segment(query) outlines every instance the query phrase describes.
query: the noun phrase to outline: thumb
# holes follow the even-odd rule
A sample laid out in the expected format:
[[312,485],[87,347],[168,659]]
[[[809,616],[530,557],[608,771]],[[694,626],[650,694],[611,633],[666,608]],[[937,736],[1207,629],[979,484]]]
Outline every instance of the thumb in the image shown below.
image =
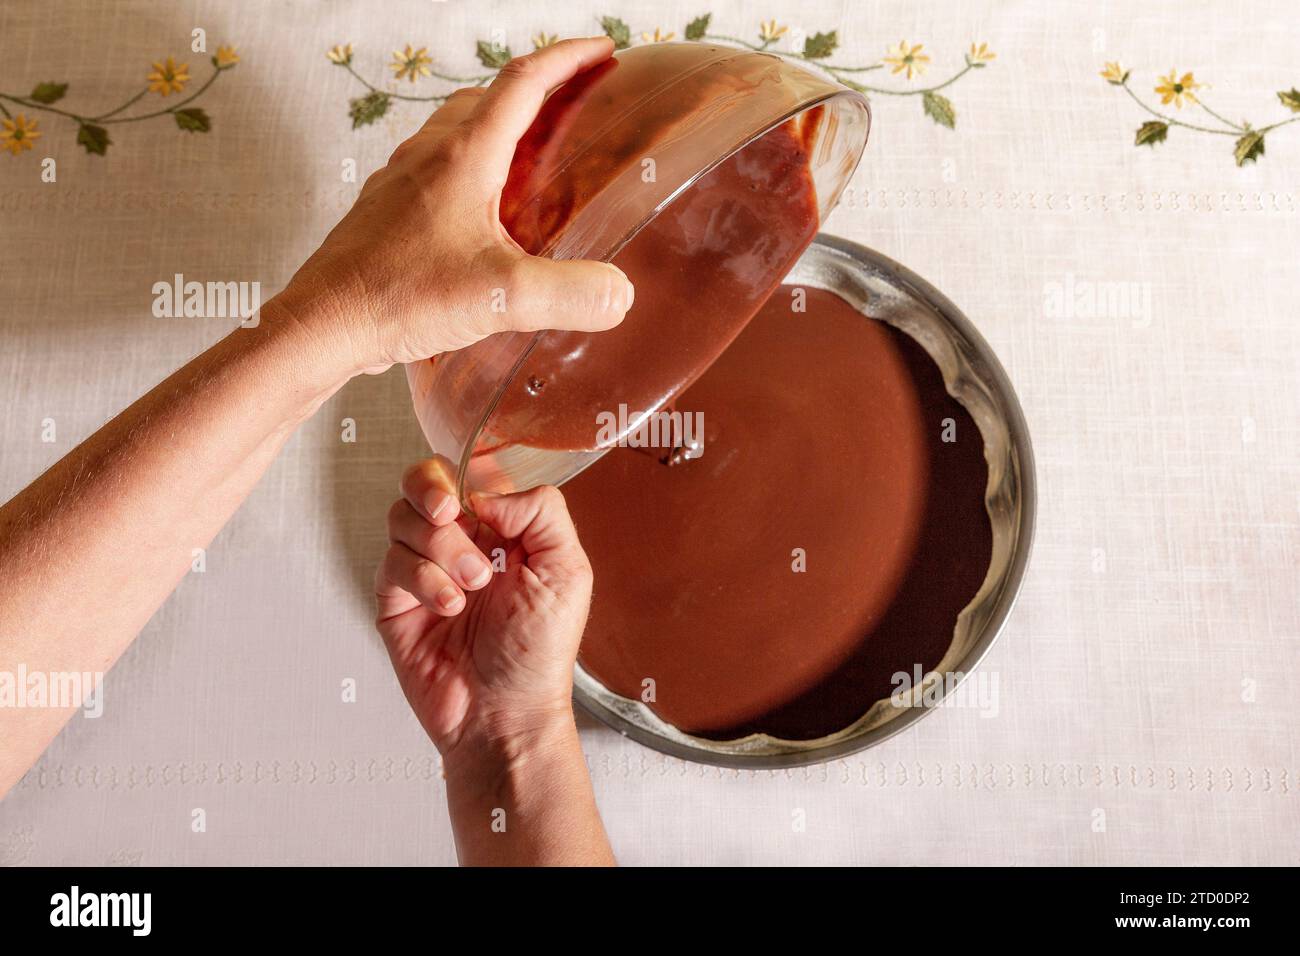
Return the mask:
[[609,263],[587,260],[553,260],[522,254],[512,267],[510,290],[507,296],[506,317],[510,328],[519,331],[559,329],[589,332],[607,330],[619,324],[633,303],[634,291],[632,284],[621,270]]

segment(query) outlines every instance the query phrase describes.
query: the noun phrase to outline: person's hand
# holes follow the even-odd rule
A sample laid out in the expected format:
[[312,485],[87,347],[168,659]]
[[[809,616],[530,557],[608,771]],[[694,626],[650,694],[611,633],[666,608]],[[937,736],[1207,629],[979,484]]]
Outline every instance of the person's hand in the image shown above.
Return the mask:
[[457,90],[365,183],[356,203],[276,299],[289,318],[340,353],[350,372],[380,372],[393,364],[417,361],[471,344],[495,332],[552,328],[595,332],[617,326],[632,303],[633,289],[623,272],[611,264],[581,260],[557,261],[528,256],[509,236],[499,220],[499,200],[519,138],[528,129],[549,92],[579,72],[606,60],[613,53],[613,42],[603,38],[566,40],[508,63],[488,87]]
[[448,493],[446,461],[431,459],[408,468],[401,481],[401,496],[388,512],[389,549],[376,575],[377,622],[407,699],[434,743],[449,762],[459,752],[509,754],[546,741],[551,734],[572,735],[572,671],[592,595],[592,571],[560,492],[551,486],[505,496],[475,496],[471,499],[479,520],[462,515],[455,496]]

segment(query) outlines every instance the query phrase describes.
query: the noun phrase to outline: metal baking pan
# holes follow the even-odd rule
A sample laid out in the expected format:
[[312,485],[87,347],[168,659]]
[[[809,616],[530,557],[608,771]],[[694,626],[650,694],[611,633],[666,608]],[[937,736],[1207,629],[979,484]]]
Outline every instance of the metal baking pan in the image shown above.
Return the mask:
[[871,320],[886,322],[912,337],[926,350],[942,372],[948,393],[965,407],[981,431],[989,473],[985,499],[993,533],[990,566],[981,589],[957,618],[949,650],[920,687],[911,689],[917,700],[901,705],[887,697],[869,704],[856,722],[832,734],[812,740],[787,740],[759,733],[732,740],[713,740],[685,734],[658,718],[646,705],[611,692],[578,664],[575,669],[574,698],[585,710],[624,735],[658,751],[692,761],[735,768],[772,769],[820,763],[870,748],[914,723],[942,703],[978,665],[1004,627],[1020,589],[1030,555],[1036,508],[1034,460],[1026,422],[1010,381],[993,352],[971,322],[948,298],[907,268],[868,248],[820,233],[784,281],[834,292]]

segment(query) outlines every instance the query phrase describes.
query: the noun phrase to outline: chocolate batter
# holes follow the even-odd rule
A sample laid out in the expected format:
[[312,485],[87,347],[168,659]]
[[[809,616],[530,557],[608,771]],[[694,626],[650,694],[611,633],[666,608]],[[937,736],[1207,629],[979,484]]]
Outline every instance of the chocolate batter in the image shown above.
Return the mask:
[[[724,740],[760,730],[787,739],[811,739],[845,728],[893,690],[892,674],[936,665],[951,642],[956,616],[978,591],[989,565],[992,533],[983,498],[988,477],[979,430],[965,410],[946,394],[938,367],[907,335],[859,314],[834,294],[808,288],[806,313],[791,312],[792,289],[782,287],[713,366],[676,403],[683,412],[703,411],[706,441],[703,457],[667,467],[658,456],[618,447],[563,489],[595,571],[595,596],[579,659],[612,691],[641,700],[647,679],[654,680],[652,709],[685,732]],[[954,420],[956,441],[944,443],[945,418]],[[802,552],[807,570],[795,571]]]
[[[735,338],[815,236],[818,226],[817,198],[808,165],[809,151],[822,111],[817,107],[779,126],[718,165],[643,229],[612,259],[635,284],[636,302],[620,327],[601,334],[545,332],[507,389],[474,452],[483,455],[507,441],[536,448],[573,451],[597,449],[597,414],[611,410],[611,391],[636,414],[655,409],[695,380]],[[534,222],[516,223],[503,204],[503,220],[526,248],[543,240],[528,233]]]

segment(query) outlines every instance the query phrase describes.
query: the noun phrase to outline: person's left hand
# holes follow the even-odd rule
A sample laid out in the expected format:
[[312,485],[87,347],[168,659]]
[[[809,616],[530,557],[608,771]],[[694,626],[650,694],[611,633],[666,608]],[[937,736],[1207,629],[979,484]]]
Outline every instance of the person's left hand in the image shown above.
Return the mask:
[[[449,765],[461,754],[470,763],[489,753],[509,758],[542,741],[573,734],[571,695],[573,666],[588,612],[592,589],[592,571],[560,492],[551,486],[505,496],[477,495],[471,498],[479,520],[459,515],[459,506],[449,487],[445,460],[432,459],[408,468],[401,482],[402,496],[389,511],[390,549],[377,573],[378,625],[409,703]],[[497,550],[504,567],[494,573],[489,558]]]

